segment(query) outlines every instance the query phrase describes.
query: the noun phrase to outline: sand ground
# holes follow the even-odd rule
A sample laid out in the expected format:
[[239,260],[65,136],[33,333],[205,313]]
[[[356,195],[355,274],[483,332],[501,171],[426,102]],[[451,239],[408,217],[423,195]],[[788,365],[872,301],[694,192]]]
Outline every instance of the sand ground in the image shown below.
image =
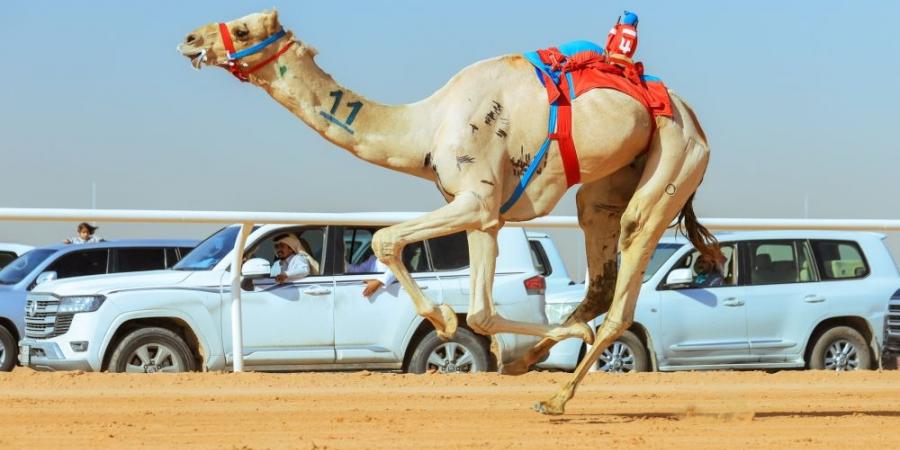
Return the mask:
[[435,448],[499,449],[566,448],[688,448],[692,449],[889,448],[900,431],[900,371],[836,373],[810,371],[662,373],[615,375],[591,373],[563,416],[542,416],[530,410],[535,401],[547,398],[572,376],[565,373],[532,373],[518,378],[491,374],[463,375],[406,375],[362,372],[301,374],[215,373],[135,375],[99,373],[41,373],[22,368],[0,375],[0,448],[181,448],[192,449],[253,448],[347,449],[364,448],[418,449]]

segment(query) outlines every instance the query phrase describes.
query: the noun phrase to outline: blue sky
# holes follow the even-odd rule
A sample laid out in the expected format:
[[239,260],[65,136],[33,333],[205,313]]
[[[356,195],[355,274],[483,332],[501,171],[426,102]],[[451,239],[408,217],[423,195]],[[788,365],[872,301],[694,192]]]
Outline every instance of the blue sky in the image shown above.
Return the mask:
[[[379,102],[398,103],[417,101],[443,85],[458,70],[480,59],[555,45],[575,38],[601,41],[623,9],[635,10],[641,17],[638,59],[694,106],[710,138],[713,158],[695,204],[701,217],[799,217],[900,219],[900,190],[895,176],[900,163],[900,145],[896,139],[900,70],[900,3],[878,1],[758,2],[567,2],[570,8],[553,10],[538,2],[495,1],[415,2],[258,2],[75,2],[17,1],[4,3],[0,41],[4,42],[0,126],[4,176],[0,179],[1,207],[91,207],[92,182],[96,184],[98,208],[288,211],[342,211],[431,210],[444,202],[432,184],[369,165],[330,145],[254,86],[240,84],[221,69],[206,68],[197,74],[174,48],[189,31],[205,23],[228,20],[276,5],[283,25],[320,51],[319,64],[346,86]],[[71,234],[72,224],[0,224],[0,240],[45,244]],[[100,224],[107,237],[159,235],[195,237],[211,227]],[[574,214],[574,189],[557,208],[555,214]],[[576,233],[563,238],[568,252],[578,247]]]

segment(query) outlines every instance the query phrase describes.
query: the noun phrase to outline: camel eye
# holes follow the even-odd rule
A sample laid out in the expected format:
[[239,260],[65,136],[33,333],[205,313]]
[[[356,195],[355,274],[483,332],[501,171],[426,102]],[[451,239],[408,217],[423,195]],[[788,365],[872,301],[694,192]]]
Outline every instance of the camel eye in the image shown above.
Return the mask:
[[248,37],[249,33],[248,29],[244,27],[245,28],[240,28],[235,30],[235,36],[240,39],[244,39]]

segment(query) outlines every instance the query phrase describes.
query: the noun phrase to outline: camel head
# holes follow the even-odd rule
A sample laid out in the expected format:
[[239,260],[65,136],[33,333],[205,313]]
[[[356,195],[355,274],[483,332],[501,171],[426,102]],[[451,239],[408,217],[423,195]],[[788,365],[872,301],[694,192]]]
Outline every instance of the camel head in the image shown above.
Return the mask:
[[220,23],[213,23],[202,26],[189,33],[177,47],[178,51],[190,60],[193,67],[198,70],[204,65],[217,66],[227,68],[235,63],[245,67],[249,67],[275,54],[292,38],[289,34],[250,54],[240,57],[237,61],[229,58],[229,52],[226,46],[227,39],[230,37],[236,55],[240,55],[258,45],[263,44],[282,30],[276,10],[253,13],[232,21],[223,23],[227,29],[230,36],[223,38],[223,28]]

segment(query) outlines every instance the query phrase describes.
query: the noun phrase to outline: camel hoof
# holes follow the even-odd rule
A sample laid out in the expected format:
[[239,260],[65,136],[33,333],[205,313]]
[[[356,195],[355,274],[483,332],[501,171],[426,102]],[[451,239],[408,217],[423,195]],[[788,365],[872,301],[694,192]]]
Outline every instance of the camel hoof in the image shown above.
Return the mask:
[[522,360],[518,360],[511,363],[504,365],[499,372],[503,375],[508,375],[515,376],[522,375],[526,373],[530,370],[530,366]]
[[533,407],[534,411],[544,415],[560,415],[564,414],[564,407],[557,407],[547,402],[541,401],[542,402],[535,403]]
[[455,311],[448,305],[442,303],[439,307],[444,321],[444,330],[436,330],[438,337],[445,341],[453,339],[456,333],[458,326],[458,321]]

